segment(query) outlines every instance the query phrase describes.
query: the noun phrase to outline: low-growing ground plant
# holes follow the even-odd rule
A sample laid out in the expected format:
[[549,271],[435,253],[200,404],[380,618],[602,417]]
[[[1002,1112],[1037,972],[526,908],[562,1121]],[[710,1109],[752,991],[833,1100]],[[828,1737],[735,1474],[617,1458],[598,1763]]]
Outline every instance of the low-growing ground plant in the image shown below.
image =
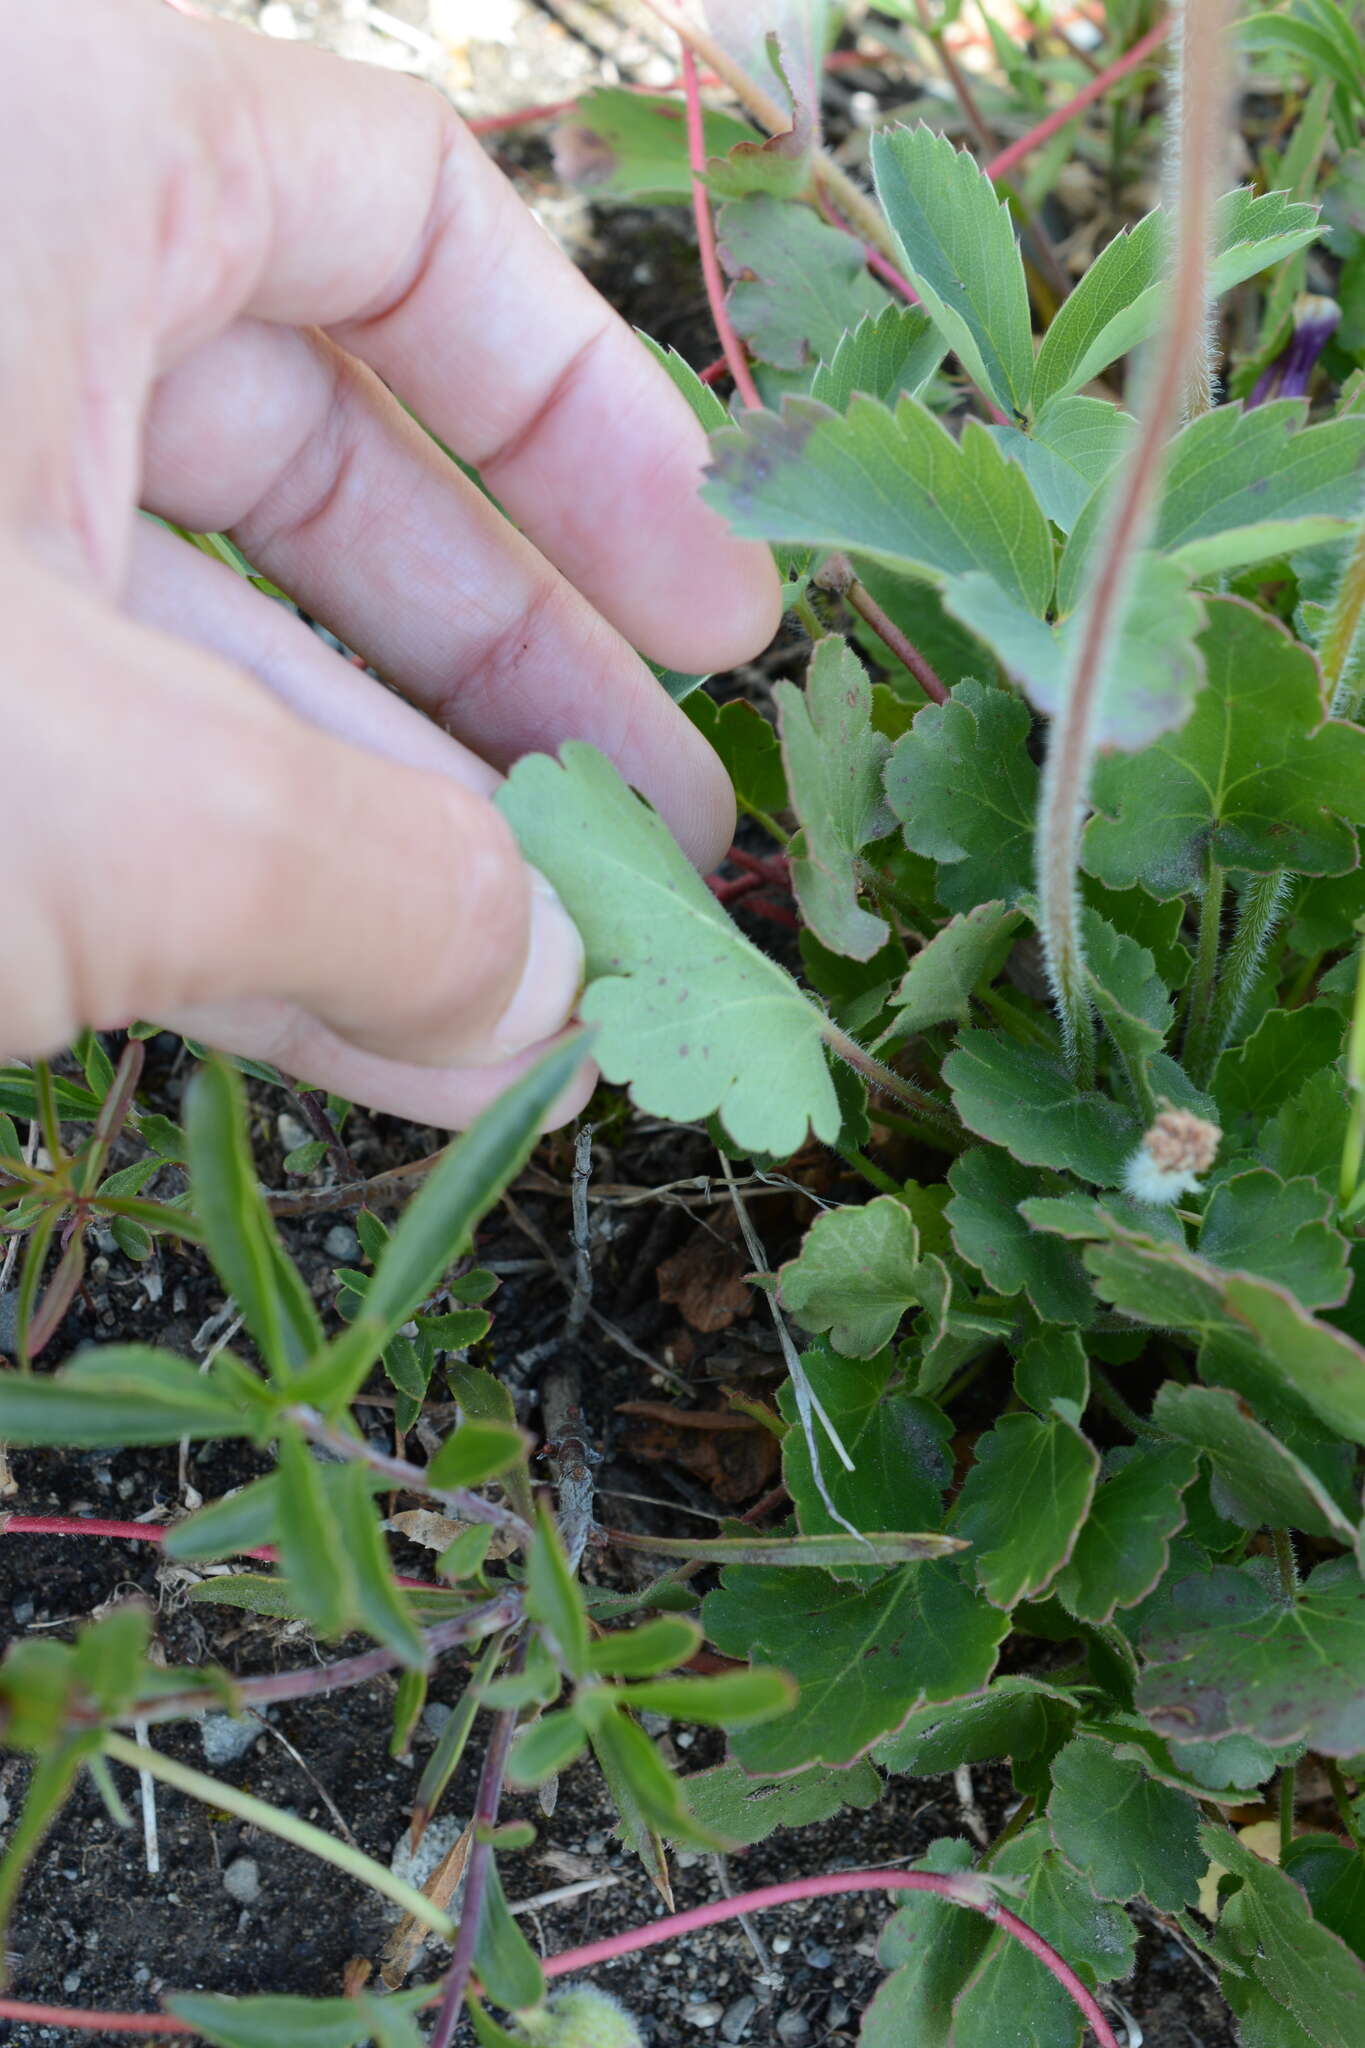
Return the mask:
[[[17,1368],[0,1379],[0,1435],[11,1445],[129,1445],[240,1437],[274,1456],[270,1473],[168,1531],[172,1558],[268,1560],[200,1591],[376,1647],[265,1680],[154,1664],[140,1609],[13,1646],[0,1669],[5,1739],[34,1763],[0,1878],[1,1924],[39,1838],[84,1770],[121,1814],[114,1764],[147,1771],[365,1879],[454,1945],[439,1985],[324,2002],[173,1994],[162,2027],[223,2043],[416,2044],[448,2045],[464,2013],[488,2048],[636,2048],[640,2029],[587,1978],[546,2001],[546,1982],[744,1909],[842,1889],[903,1891],[880,1937],[886,1977],[861,2026],[866,2048],[1118,2048],[1106,1990],[1132,1969],[1140,1914],[1155,1915],[1212,1965],[1247,2048],[1354,2048],[1365,2011],[1365,1617],[1359,1464],[1365,1439],[1365,1323],[1352,1295],[1365,1217],[1365,736],[1358,631],[1365,595],[1365,357],[1354,228],[1333,227],[1343,304],[1303,296],[1324,247],[1316,191],[1354,190],[1365,56],[1354,7],[1315,0],[1245,18],[1224,0],[1192,0],[1173,26],[1114,4],[1111,44],[1081,100],[993,162],[984,113],[945,48],[975,152],[922,124],[880,127],[870,142],[875,201],[820,144],[821,8],[782,0],[686,27],[683,99],[599,90],[571,112],[560,149],[607,196],[691,201],[733,405],[671,352],[655,350],[713,436],[706,497],[740,534],[772,544],[810,661],[774,691],[775,720],[663,677],[725,757],[750,826],[742,889],[696,877],[656,815],[584,744],[517,764],[499,801],[584,932],[589,971],[580,1012],[603,1076],[648,1115],[710,1126],[721,1163],[774,1167],[814,1140],[841,1153],[864,1196],[824,1209],[765,1285],[781,1340],[784,1521],[703,1541],[657,1538],[661,1576],[630,1597],[595,1589],[585,1527],[538,1490],[506,1389],[461,1355],[488,1324],[473,1232],[518,1169],[583,1045],[556,1050],[440,1159],[391,1231],[362,1211],[363,1268],[347,1269],[325,1318],[286,1255],[256,1181],[234,1067],[208,1060],[177,1127],[137,1109],[138,1049],[77,1048],[85,1078],[16,1066],[0,1078],[0,1203],[23,1234]],[[526,1836],[498,1821],[503,1785],[540,1786],[591,1753],[645,1867],[663,1873],[670,1844],[725,1846],[875,1801],[885,1779],[1008,1758],[1018,1803],[990,1846],[947,1838],[910,1871],[812,1873],[545,1961],[509,1915],[498,1870]],[[127,1732],[213,1705],[235,1710],[400,1672],[393,1740],[402,1749],[438,1657],[474,1660],[416,1798],[420,1833],[470,1743],[484,1760],[456,1915],[333,1836],[172,1761]],[[1166,206],[1119,233],[1060,301],[1027,157],[1112,88],[1133,91],[1167,38]],[[95,1214],[136,1257],[156,1230],[202,1242],[242,1319],[207,1371],[170,1353],[105,1346],[45,1369]],[[351,1407],[375,1370],[388,1374],[404,1434],[439,1374],[461,1418],[423,1463],[374,1450]],[[460,1525],[428,1586],[395,1578],[374,1495],[399,1488]],[[1241,62],[1285,112],[1244,187],[1223,173]],[[730,1760],[688,1779],[670,1773],[640,1725],[643,1712],[722,1725]],[[799,915],[799,974],[745,937],[724,906],[787,889]],[[698,57],[756,124],[700,110]],[[166,1160],[184,1167],[184,1195],[146,1202],[139,1191]],[[147,1165],[106,1172],[118,1131],[147,1146]],[[1259,1804],[1279,1816],[1274,1849],[1238,1825]],[[1305,1760],[1327,1793],[1303,1829]],[[1238,294],[1237,349],[1218,306]]]

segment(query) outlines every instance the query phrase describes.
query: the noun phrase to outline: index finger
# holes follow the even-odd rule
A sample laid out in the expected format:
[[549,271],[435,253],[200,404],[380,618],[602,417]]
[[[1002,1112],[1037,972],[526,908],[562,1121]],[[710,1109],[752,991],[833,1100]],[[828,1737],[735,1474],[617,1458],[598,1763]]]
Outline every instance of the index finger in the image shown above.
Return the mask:
[[198,225],[218,248],[254,235],[254,275],[239,302],[223,311],[322,326],[376,369],[432,431],[475,467],[526,533],[629,640],[659,661],[683,670],[715,670],[754,654],[773,633],[779,612],[776,576],[766,549],[735,540],[695,489],[706,458],[705,438],[684,400],[629,330],[563,256],[440,95],[409,80],[298,45],[269,44],[237,29],[165,14],[161,18],[198,90],[177,102],[192,109],[206,150],[238,150],[215,194],[219,218]]

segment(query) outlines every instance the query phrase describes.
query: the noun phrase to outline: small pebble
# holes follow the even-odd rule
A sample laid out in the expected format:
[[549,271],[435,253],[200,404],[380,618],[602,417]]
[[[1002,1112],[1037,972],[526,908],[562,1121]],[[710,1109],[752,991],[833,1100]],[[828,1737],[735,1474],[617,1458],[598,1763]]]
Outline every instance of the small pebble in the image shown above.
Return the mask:
[[9,1820],[12,1810],[10,1800],[6,1794],[0,1791],[0,1827],[4,1826]]
[[65,1974],[62,1981],[64,1991],[69,1994],[77,1991],[80,1987],[82,1979],[81,1971],[72,1971]]
[[784,1933],[779,1933],[772,1938],[771,1947],[774,1954],[782,1955],[788,1953],[792,1946],[792,1937]]
[[354,1264],[361,1254],[360,1241],[354,1229],[347,1224],[338,1224],[329,1230],[324,1240],[324,1249],[328,1256],[339,1262]]
[[[395,1875],[419,1889],[425,1885],[462,1832],[462,1823],[455,1816],[441,1816],[428,1826],[417,1848],[413,1849],[409,1832],[405,1830],[391,1857],[390,1867]],[[402,1908],[395,1903],[386,1903],[385,1910],[389,1917],[396,1920],[402,1917]],[[460,1893],[457,1888],[454,1909],[457,1913]]]
[[430,1702],[424,1707],[421,1717],[421,1725],[432,1738],[439,1738],[451,1717],[453,1709],[447,1704],[440,1702]]
[[784,2048],[798,2048],[809,2040],[811,2033],[809,2022],[801,2012],[792,2010],[782,2014],[776,2024],[777,2039],[784,2044]]
[[818,1970],[826,1970],[832,1966],[833,1958],[828,1948],[818,1944],[812,1944],[807,1946],[804,1952],[806,1961],[811,1968]]
[[200,1739],[206,1761],[212,1766],[221,1767],[237,1762],[249,1752],[259,1739],[261,1731],[259,1720],[251,1717],[235,1718],[223,1713],[216,1712],[205,1714],[200,1725]]
[[754,1995],[746,1993],[727,2008],[721,2022],[721,2035],[726,2042],[734,2044],[742,2041],[752,2019],[757,2010],[758,2002]]
[[224,1871],[222,1878],[223,1887],[233,1899],[243,1906],[250,1906],[260,1898],[261,1885],[258,1865],[252,1857],[237,1857]]
[[592,1831],[586,1838],[584,1845],[585,1853],[591,1856],[599,1856],[607,1846],[607,1836],[601,1831]]
[[[276,1119],[276,1131],[280,1142],[286,1153],[294,1151],[309,1141],[310,1133],[299,1119],[288,1112],[281,1112]],[[264,28],[264,17],[260,25]]]
[[12,1603],[12,1616],[17,1626],[24,1627],[33,1621],[35,1613],[35,1605],[32,1599],[24,1598]]
[[686,2006],[684,2017],[691,2026],[705,2030],[716,2026],[722,2020],[724,2009],[718,2001],[711,2000]]

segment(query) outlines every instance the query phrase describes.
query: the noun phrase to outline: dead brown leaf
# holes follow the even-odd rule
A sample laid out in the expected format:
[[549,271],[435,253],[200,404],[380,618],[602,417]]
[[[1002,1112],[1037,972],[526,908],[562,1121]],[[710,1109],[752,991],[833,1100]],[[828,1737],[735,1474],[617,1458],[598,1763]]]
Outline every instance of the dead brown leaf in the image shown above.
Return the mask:
[[754,1290],[745,1282],[746,1261],[738,1245],[721,1240],[709,1231],[698,1231],[683,1247],[657,1267],[658,1290],[661,1301],[678,1307],[687,1324],[706,1335],[721,1332],[754,1310]]
[[632,1455],[650,1462],[673,1463],[702,1482],[720,1505],[734,1505],[752,1498],[771,1484],[780,1463],[780,1447],[770,1430],[749,1416],[728,1411],[686,1410],[663,1403],[629,1402],[618,1405],[618,1412],[637,1418],[641,1426],[631,1431],[627,1445]]

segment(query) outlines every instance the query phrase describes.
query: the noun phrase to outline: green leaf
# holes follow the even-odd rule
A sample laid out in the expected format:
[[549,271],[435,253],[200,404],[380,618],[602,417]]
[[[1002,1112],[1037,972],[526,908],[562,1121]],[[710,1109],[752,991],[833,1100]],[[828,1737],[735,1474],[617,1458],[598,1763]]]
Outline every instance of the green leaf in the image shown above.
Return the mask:
[[1365,731],[1325,717],[1322,678],[1313,657],[1272,618],[1236,598],[1207,600],[1208,624],[1199,639],[1208,677],[1186,725],[1134,759],[1112,756],[1098,764],[1093,794],[1096,811],[1082,841],[1085,867],[1107,885],[1121,890],[1137,883],[1161,898],[1187,893],[1199,884],[1206,856],[1237,872],[1346,873],[1356,862],[1355,836],[1343,820],[1365,821]]
[[622,1697],[632,1711],[662,1713],[671,1719],[732,1728],[761,1724],[789,1711],[796,1699],[796,1689],[785,1673],[766,1667],[752,1667],[711,1676],[658,1678],[636,1682]]
[[1094,1314],[1094,1296],[1078,1256],[1065,1246],[1030,1229],[1019,1214],[1019,1203],[1040,1194],[1047,1184],[1041,1175],[997,1148],[973,1148],[954,1161],[947,1175],[953,1194],[945,1212],[958,1254],[981,1272],[992,1291],[1007,1297],[1024,1290],[1040,1317],[1051,1323],[1088,1325]]
[[878,196],[901,247],[904,267],[928,313],[970,377],[1021,423],[1028,416],[1034,371],[1029,304],[1023,268],[1008,207],[998,197],[989,178],[968,152],[957,150],[948,139],[922,126],[882,128],[872,136],[871,155]]
[[538,1509],[536,1530],[527,1561],[526,1608],[528,1615],[548,1631],[568,1673],[576,1677],[588,1670],[589,1631],[582,1595],[570,1569],[555,1524],[543,1505]]
[[[1242,1881],[1240,1889],[1224,1903],[1214,1933],[1215,1951],[1228,1966],[1222,1979],[1225,1995],[1241,2010],[1249,1983],[1268,2005],[1267,2024],[1292,2016],[1301,2040],[1319,2048],[1356,2048],[1365,1996],[1365,1967],[1338,1937],[1314,1918],[1304,1892],[1292,1877],[1261,1860],[1234,1833],[1211,1825],[1203,1829],[1202,1842],[1210,1859]],[[1280,2033],[1243,2031],[1250,2048],[1281,2048],[1293,2038]]]
[[1240,1115],[1264,1120],[1343,1050],[1344,1030],[1341,1016],[1328,1005],[1315,1005],[1292,1011],[1268,1010],[1249,1039],[1223,1053],[1215,1067],[1212,1086],[1223,1117],[1228,1121]]
[[727,1570],[720,1590],[707,1596],[703,1618],[709,1637],[723,1653],[746,1658],[759,1654],[789,1671],[801,1691],[794,1711],[765,1726],[740,1732],[731,1743],[732,1752],[746,1771],[778,1774],[816,1762],[838,1767],[851,1763],[922,1703],[974,1692],[988,1680],[1007,1620],[975,1595],[951,1563],[902,1566],[868,1589],[850,1587],[812,1571],[775,1572],[751,1568]]
[[323,1487],[319,1467],[303,1438],[293,1429],[283,1432],[278,1445],[279,1483],[275,1496],[275,1523],[280,1559],[291,1592],[320,1635],[336,1634],[357,1610],[349,1559],[336,1513]]
[[1039,775],[1027,747],[1032,722],[1027,707],[1009,692],[969,680],[957,684],[947,704],[926,706],[896,746],[886,772],[886,788],[892,810],[901,821],[908,848],[939,863],[938,894],[947,908],[966,912],[995,897],[1011,904],[1033,886],[1033,833]]
[[[1134,753],[1161,735],[1186,724],[1204,674],[1195,639],[1203,623],[1203,603],[1188,589],[1189,574],[1173,561],[1149,553],[1139,556],[1124,603],[1114,652],[1105,667],[1096,716],[1097,742],[1103,749]],[[1072,675],[1086,631],[1085,611],[1075,612],[1054,626],[1033,615],[988,575],[977,572],[949,579],[943,596],[948,611],[993,650],[1038,709],[1055,718],[1068,699]]]
[[[1188,423],[1171,445],[1152,546],[1192,576],[1205,577],[1323,542],[1355,530],[1365,474],[1365,417],[1344,417],[1306,428],[1307,401],[1286,398],[1245,411],[1240,404],[1221,405]],[[1092,554],[1104,521],[1103,493],[1097,493],[1079,520],[1059,568],[1058,600],[1063,612],[1075,609],[1093,573]]]
[[1014,934],[1022,920],[1022,913],[998,901],[980,903],[969,911],[955,916],[911,958],[908,970],[890,999],[897,1012],[878,1043],[878,1050],[945,1021],[968,1022],[972,994],[983,980],[993,980],[1002,966]]
[[474,1967],[481,1985],[492,2001],[510,2011],[538,2006],[545,1997],[545,1981],[540,1962],[509,1910],[496,1861],[491,1861],[478,1934]]
[[701,1645],[703,1635],[694,1621],[677,1615],[662,1615],[646,1621],[635,1628],[606,1635],[591,1643],[588,1656],[588,1669],[596,1675],[634,1677],[651,1676],[686,1663]]
[[783,1569],[835,1569],[842,1566],[892,1565],[947,1556],[962,1547],[956,1539],[933,1533],[863,1532],[772,1537],[721,1538],[712,1540],[634,1536],[627,1546],[663,1555],[718,1564],[744,1564]]
[[833,356],[845,334],[867,314],[879,314],[888,304],[886,291],[869,275],[859,241],[824,223],[813,210],[762,193],[723,205],[716,222],[717,253],[732,282],[725,300],[736,330],[760,361],[788,371],[801,370]]
[[[1086,1982],[1121,1977],[1131,1969],[1137,1933],[1122,1909],[1096,1900],[1088,1884],[1072,1870],[1051,1842],[1046,1822],[1038,1820],[1004,1845],[991,1863],[991,1877],[1023,1880],[1022,1895],[1010,1899],[1012,1910],[1059,1951]],[[953,2048],[999,2048],[1007,2041],[1021,2048],[1074,2048],[1079,2032],[1077,2011],[1070,1998],[1040,1962],[1004,1931],[995,1931],[980,1964],[956,2003]]]
[[1111,1458],[1068,1562],[1054,1581],[1053,1591],[1064,1607],[1080,1620],[1100,1627],[1110,1622],[1116,1610],[1134,1606],[1148,1596],[1166,1572],[1170,1557],[1170,1540],[1186,1523],[1182,1495],[1196,1477],[1196,1460],[1182,1444],[1120,1451]]
[[275,1377],[292,1377],[322,1343],[322,1329],[308,1289],[282,1246],[259,1189],[246,1134],[246,1097],[239,1074],[225,1060],[213,1059],[196,1073],[186,1097],[185,1130],[196,1211],[213,1264],[239,1307],[246,1324]]
[[837,412],[845,412],[856,392],[891,406],[902,394],[917,395],[940,365],[945,347],[930,319],[911,307],[890,303],[878,314],[868,313],[842,336],[834,352],[820,363],[812,380],[810,396]]
[[[784,1445],[783,1473],[804,1536],[837,1531],[836,1513],[859,1530],[877,1530],[885,1523],[904,1522],[919,1530],[932,1530],[940,1524],[942,1495],[952,1476],[949,1420],[935,1405],[902,1389],[890,1390],[894,1361],[886,1354],[859,1367],[819,1349],[802,1355],[812,1389],[853,1463],[850,1471],[831,1461],[821,1489],[813,1471],[809,1446],[800,1430],[789,1429]],[[877,1561],[864,1547],[859,1571],[835,1570],[835,1576],[868,1579],[867,1567]],[[794,1420],[795,1400],[788,1388],[779,1398],[785,1419]],[[827,1492],[836,1514],[832,1514],[823,1494]],[[803,1551],[794,1556],[814,1563]]]
[[[1199,1237],[1199,1254],[1216,1265],[1247,1270],[1286,1286],[1307,1309],[1340,1306],[1351,1292],[1347,1240],[1328,1222],[1336,1207],[1329,1191],[1307,1177],[1286,1182],[1267,1169],[1257,1168],[1219,1180],[1209,1199]],[[1305,1019],[1298,1013],[1270,1013],[1292,1016],[1301,1029]]]
[[712,438],[713,462],[703,494],[741,536],[850,550],[935,583],[980,569],[1028,614],[1042,615],[1052,593],[1053,565],[1050,529],[1021,469],[1002,454],[985,427],[969,419],[959,441],[917,400],[903,396],[893,412],[871,399],[856,395],[842,418],[809,398],[788,397],[779,415],[755,409]]
[[[884,1927],[878,1947],[878,1960],[891,1973],[876,1992],[866,2013],[859,2038],[863,2048],[952,2048],[956,2038],[953,2011],[955,2001],[991,1937],[988,1920],[932,1893],[911,1893]],[[971,1870],[974,1852],[966,1840],[942,1836],[910,1868],[941,1875],[965,1874]]]
[[973,1029],[961,1033],[942,1070],[959,1115],[969,1131],[1009,1151],[1019,1163],[1071,1171],[1102,1186],[1117,1186],[1122,1179],[1125,1163],[1140,1135],[1134,1118],[1100,1093],[1080,1093],[1062,1060],[1033,1045],[1024,1045],[996,1033]]
[[726,1763],[682,1780],[682,1793],[694,1822],[739,1846],[752,1846],[781,1828],[797,1829],[828,1819],[845,1807],[864,1809],[876,1803],[883,1787],[873,1766],[864,1760],[846,1770],[832,1771],[815,1765],[784,1778],[753,1776],[734,1763]]
[[892,1196],[876,1196],[867,1204],[824,1210],[807,1231],[798,1256],[784,1264],[778,1276],[780,1302],[809,1331],[829,1331],[834,1350],[849,1358],[869,1358],[889,1342],[908,1307],[919,1299],[914,1280],[919,1254],[917,1230],[908,1209]]
[[1031,1677],[1010,1675],[994,1679],[984,1691],[973,1698],[918,1710],[898,1731],[875,1746],[872,1760],[885,1770],[914,1777],[934,1776],[956,1770],[959,1766],[998,1758],[1028,1758],[1053,1747],[1075,1720],[1079,1705],[1068,1691]]
[[973,1561],[980,1585],[991,1603],[1005,1609],[1041,1593],[1071,1556],[1079,1529],[1089,1511],[1099,1469],[1099,1458],[1074,1423],[1055,1413],[1047,1417],[1020,1413],[1004,1415],[992,1430],[977,1439],[974,1461],[959,1496],[953,1530],[974,1545]]
[[150,1634],[150,1616],[144,1608],[130,1603],[112,1609],[101,1620],[82,1629],[71,1663],[74,1680],[105,1716],[111,1717],[123,1711],[139,1692],[144,1673],[146,1652]]
[[1053,1792],[1047,1810],[1054,1843],[1101,1900],[1122,1901],[1140,1894],[1159,1911],[1175,1912],[1193,1903],[1207,1862],[1199,1843],[1199,1809],[1190,1797],[1154,1781],[1137,1762],[1116,1756],[1108,1743],[1085,1734],[1076,1736],[1052,1762]]
[[695,1822],[685,1805],[680,1781],[667,1769],[646,1734],[628,1714],[615,1707],[601,1714],[593,1727],[592,1746],[620,1811],[626,1836],[653,1875],[649,1836],[643,1830],[705,1848],[717,1848],[717,1840]]
[[589,986],[579,1008],[585,1022],[598,1026],[593,1053],[608,1080],[630,1084],[631,1097],[641,1110],[686,1123],[718,1111],[735,1147],[787,1157],[804,1142],[808,1128],[830,1143],[843,1121],[821,1042],[826,1020],[779,966],[741,936],[657,817],[591,747],[570,741],[557,761],[533,754],[517,764],[497,798],[528,858],[549,876],[585,938]]
[[1332,1835],[1297,1836],[1287,1852],[1283,1867],[1308,1893],[1315,1919],[1339,1936],[1359,1958],[1365,1959],[1365,1853],[1353,1846],[1349,1848]]
[[686,713],[716,751],[731,778],[740,807],[774,816],[788,808],[787,786],[775,727],[747,700],[736,699],[720,705],[700,691],[687,698]]
[[[595,203],[685,204],[691,199],[692,183],[682,101],[673,96],[641,94],[623,87],[603,87],[583,95],[556,129],[554,137],[555,168],[562,180],[589,195]],[[707,108],[704,112],[704,147],[708,157],[722,157],[739,142],[762,142],[756,129],[728,114]]]
[[1248,1405],[1229,1388],[1170,1383],[1161,1388],[1153,1408],[1153,1420],[1163,1431],[1206,1456],[1214,1470],[1213,1503],[1219,1514],[1245,1528],[1287,1527],[1352,1545],[1356,1531],[1313,1471],[1256,1418]]
[[82,1353],[58,1374],[47,1376],[9,1372],[0,1373],[0,1439],[15,1445],[66,1445],[83,1448],[174,1443],[185,1437],[195,1440],[258,1435],[261,1411],[253,1411],[237,1388],[170,1353],[137,1346],[108,1346]]
[[526,1434],[514,1425],[486,1420],[463,1422],[445,1441],[427,1466],[427,1479],[436,1488],[453,1490],[477,1486],[505,1471],[525,1456],[528,1445]]
[[[1081,1340],[1073,1329],[1044,1327],[1026,1341],[1015,1362],[1014,1382],[1016,1395],[1044,1419],[1057,1413],[1082,1415],[1088,1403],[1090,1391],[1089,1365]],[[1058,1407],[1059,1402],[1070,1404],[1067,1408]]]
[[507,1777],[511,1784],[521,1786],[539,1785],[568,1768],[587,1747],[588,1731],[571,1711],[559,1711],[545,1714],[518,1730],[508,1758]]
[[1145,1665],[1136,1702],[1151,1726],[1173,1744],[1210,1740],[1239,1731],[1274,1748],[1300,1741],[1329,1756],[1353,1756],[1365,1749],[1365,1691],[1359,1677],[1365,1666],[1365,1585],[1352,1558],[1338,1558],[1317,1567],[1289,1603],[1253,1569],[1224,1567],[1177,1584],[1140,1644]]
[[429,1660],[423,1636],[396,1581],[377,1515],[372,1504],[370,1479],[363,1467],[352,1463],[344,1468],[336,1487],[335,1499],[342,1558],[352,1586],[355,1612],[363,1627],[410,1669],[424,1669]]
[[860,907],[857,862],[863,847],[891,831],[894,823],[883,796],[882,773],[891,745],[871,725],[872,689],[861,663],[846,641],[833,634],[816,643],[804,693],[790,682],[779,682],[774,689],[790,801],[801,828],[788,847],[794,890],[806,924],[826,947],[859,960],[869,960],[891,935],[886,920]]
[[432,1293],[450,1263],[467,1248],[475,1226],[528,1159],[546,1114],[581,1062],[585,1044],[573,1036],[554,1046],[535,1066],[505,1091],[444,1154],[404,1211],[380,1253],[359,1313],[347,1330],[330,1345],[310,1372],[291,1385],[291,1396],[335,1412],[347,1405],[381,1351],[418,1305]]
[[1169,1036],[1173,1019],[1172,1005],[1151,951],[1115,928],[1088,906],[1081,913],[1087,983],[1094,1008],[1110,1033],[1136,1093],[1142,1098],[1151,1094],[1150,1067]]
[[1275,1380],[1284,1382],[1302,1404],[1329,1427],[1354,1442],[1365,1443],[1365,1351],[1342,1332],[1314,1318],[1282,1288],[1266,1280],[1213,1267],[1177,1242],[1156,1239],[1095,1205],[1093,1233],[1106,1241],[1090,1246],[1083,1256],[1100,1295],[1136,1320],[1246,1345],[1251,1339]]
[[1064,532],[1070,532],[1095,490],[1131,445],[1136,423],[1131,416],[1107,400],[1077,395],[1055,398],[1044,407],[1026,434],[1007,424],[991,429],[1002,451],[1023,468],[1046,515]]
[[922,1351],[913,1379],[917,1392],[930,1398],[946,1386],[961,1367],[1013,1335],[1013,1322],[977,1312],[970,1295],[964,1296],[960,1276],[956,1278],[942,1259],[930,1254],[921,1260],[916,1283],[926,1307],[913,1326]]
[[[358,2048],[382,2038],[375,2032],[380,2001],[371,1998],[313,1999],[271,1995],[238,1999],[216,1994],[183,1992],[166,1994],[166,2009],[219,2048],[297,2048]],[[424,1987],[393,1995],[382,2000],[384,2022],[402,2015],[405,2020],[420,2007],[428,1995]],[[393,2048],[409,2041],[416,2044],[421,2038],[414,2030],[406,2034],[389,2031],[382,2039]]]
[[[1111,241],[1087,271],[1052,322],[1040,348],[1034,372],[1032,402],[1040,411],[1049,399],[1079,389],[1155,331],[1162,313],[1163,217],[1155,211]],[[1317,233],[1317,209],[1276,192],[1257,197],[1241,188],[1224,196],[1218,206],[1211,271],[1211,289],[1219,295],[1313,241]]]

